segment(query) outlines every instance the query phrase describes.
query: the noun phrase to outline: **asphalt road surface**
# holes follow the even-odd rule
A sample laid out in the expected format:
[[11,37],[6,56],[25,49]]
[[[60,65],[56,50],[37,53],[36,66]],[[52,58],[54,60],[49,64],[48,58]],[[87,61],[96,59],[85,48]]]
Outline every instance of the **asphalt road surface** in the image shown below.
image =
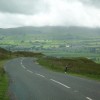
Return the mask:
[[73,76],[63,73],[52,72],[52,71],[46,69],[38,64],[35,59],[31,58],[16,58],[6,63],[5,68],[5,69],[9,76],[10,80],[10,86],[9,88],[11,96],[11,100],[100,100],[100,82],[97,82],[95,81],[82,78]]

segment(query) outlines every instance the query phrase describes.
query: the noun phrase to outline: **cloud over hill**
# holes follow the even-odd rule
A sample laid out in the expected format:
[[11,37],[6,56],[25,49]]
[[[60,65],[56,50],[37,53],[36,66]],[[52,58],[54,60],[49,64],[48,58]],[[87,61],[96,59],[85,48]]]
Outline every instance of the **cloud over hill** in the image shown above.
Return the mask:
[[100,1],[98,0],[62,0],[7,0],[0,0],[0,27],[5,28],[15,27],[24,26],[77,26],[94,27],[100,27]]

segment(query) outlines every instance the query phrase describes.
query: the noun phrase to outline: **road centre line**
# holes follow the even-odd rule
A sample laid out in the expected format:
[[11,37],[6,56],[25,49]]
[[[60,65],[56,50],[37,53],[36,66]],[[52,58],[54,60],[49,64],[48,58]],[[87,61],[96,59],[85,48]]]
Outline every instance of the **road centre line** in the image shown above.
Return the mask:
[[21,61],[22,63],[24,59],[22,57]]
[[64,84],[53,79],[50,79],[50,80],[63,86],[67,88],[71,88],[70,87]]
[[28,72],[33,73],[32,71],[28,70],[27,69]]
[[21,64],[22,66],[22,62],[21,60]]
[[93,100],[91,98],[87,97],[86,98],[86,99],[91,100]]
[[36,73],[35,74],[42,77],[44,77],[46,76]]
[[26,68],[22,63],[21,61],[21,66],[25,69]]
[[25,68],[23,64],[22,66],[25,70],[26,66]]
[[22,61],[25,59],[21,59],[21,65],[24,69],[27,68],[23,65]]

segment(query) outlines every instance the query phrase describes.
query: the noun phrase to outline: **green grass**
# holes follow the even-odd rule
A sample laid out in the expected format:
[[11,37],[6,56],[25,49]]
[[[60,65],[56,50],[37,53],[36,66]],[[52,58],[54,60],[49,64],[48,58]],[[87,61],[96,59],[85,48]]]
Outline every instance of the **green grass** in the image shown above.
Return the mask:
[[4,70],[3,65],[5,63],[4,59],[3,61],[0,61],[0,100],[9,100],[8,91],[8,78]]
[[80,77],[90,79],[98,81],[100,81],[100,75],[88,74],[82,74],[70,72],[66,73],[71,75]]
[[70,66],[68,68],[68,73],[71,74],[72,74],[85,77],[93,79],[100,80],[100,64],[98,64],[94,62],[93,61],[86,58],[60,58],[46,57],[42,57],[38,59],[39,64],[51,70],[55,71],[64,72],[65,68],[66,65]]
[[54,59],[49,59],[43,58],[42,57],[38,59],[39,64],[47,68],[55,71],[62,72],[64,71],[64,69],[60,63],[56,63],[56,62],[52,60]]

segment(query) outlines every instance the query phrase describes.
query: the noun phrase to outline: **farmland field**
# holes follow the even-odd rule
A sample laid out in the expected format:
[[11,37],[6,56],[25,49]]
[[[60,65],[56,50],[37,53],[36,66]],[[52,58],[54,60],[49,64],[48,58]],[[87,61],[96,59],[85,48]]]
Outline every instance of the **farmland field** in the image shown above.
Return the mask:
[[[86,57],[95,61],[99,63],[100,63],[100,38],[99,29],[95,29],[73,28],[55,27],[44,27],[40,28],[28,27],[21,27],[23,28],[8,29],[4,30],[6,29],[0,31],[0,47],[4,48],[8,50],[15,51],[30,51],[41,52],[49,56],[64,57]],[[85,31],[86,30],[88,31]]]
[[60,40],[34,40],[36,39],[28,41],[27,40],[21,41],[9,40],[5,39],[7,40],[2,40],[4,41],[0,42],[0,46],[9,50],[14,51],[30,51],[41,52],[45,54],[50,56],[65,57],[86,57],[92,59],[97,62],[100,62],[100,49],[99,44],[100,46],[100,41],[98,40],[99,41],[94,40],[94,42],[91,38],[91,40],[72,40],[74,41],[67,40],[69,41],[65,40],[66,41]]

